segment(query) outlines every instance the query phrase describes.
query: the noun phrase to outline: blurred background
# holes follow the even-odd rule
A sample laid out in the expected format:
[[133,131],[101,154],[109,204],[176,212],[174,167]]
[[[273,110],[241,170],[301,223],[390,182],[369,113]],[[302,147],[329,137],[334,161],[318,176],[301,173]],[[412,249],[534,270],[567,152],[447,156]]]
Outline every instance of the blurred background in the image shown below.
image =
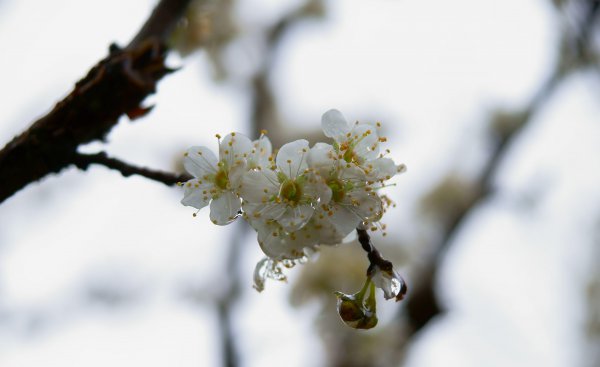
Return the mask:
[[[409,168],[386,193],[398,205],[386,214],[388,236],[373,235],[374,243],[405,277],[409,286],[408,298],[401,303],[385,302],[379,293],[379,326],[369,331],[348,329],[337,316],[333,291],[357,292],[369,262],[356,242],[324,249],[313,262],[288,270],[288,283],[269,282],[261,295],[251,288],[253,267],[262,256],[254,235],[242,221],[222,228],[209,223],[207,209],[192,217],[193,209],[179,205],[183,192],[140,177],[122,178],[119,173],[97,165],[86,172],[70,169],[27,187],[0,205],[0,366],[355,366],[600,366],[600,346],[600,2],[588,0],[464,0],[428,2],[413,0],[195,0],[173,39],[168,65],[182,69],[164,79],[147,103],[157,105],[147,117],[131,122],[124,118],[105,141],[81,148],[88,153],[103,150],[130,163],[176,172],[181,170],[180,156],[190,145],[218,146],[214,134],[240,131],[256,139],[259,129],[267,129],[275,147],[293,139],[326,140],[320,130],[320,114],[333,107],[342,111],[349,121],[382,122],[392,157]],[[125,46],[150,13],[156,1],[0,0],[0,141],[2,145],[52,108],[107,51],[111,41]]]

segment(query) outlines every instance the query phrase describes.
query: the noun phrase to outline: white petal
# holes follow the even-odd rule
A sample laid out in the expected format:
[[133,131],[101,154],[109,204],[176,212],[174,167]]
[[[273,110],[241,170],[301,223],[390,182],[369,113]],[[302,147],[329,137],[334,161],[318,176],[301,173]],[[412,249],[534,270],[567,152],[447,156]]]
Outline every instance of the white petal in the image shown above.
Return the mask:
[[340,205],[332,205],[331,211],[332,215],[328,216],[325,212],[324,218],[332,224],[336,229],[343,238],[356,229],[357,225],[361,222],[361,218],[359,217],[350,209]]
[[352,183],[363,183],[368,181],[367,177],[364,171],[360,168],[356,166],[352,165],[348,167],[346,166],[340,168],[339,179],[341,180],[348,181]]
[[252,150],[252,143],[249,138],[242,134],[233,132],[224,137],[219,146],[219,157],[220,161],[226,161],[230,167],[244,163],[246,158]]
[[327,204],[331,200],[332,194],[331,188],[327,185],[323,177],[319,175],[313,174],[309,174],[306,182],[303,187],[303,200],[307,200],[315,205],[320,204]]
[[239,211],[241,207],[240,199],[236,195],[231,192],[226,191],[221,195],[217,198],[212,201],[210,205],[210,218],[212,222],[218,225],[225,225],[230,223],[236,219]]
[[352,131],[352,135],[358,142],[354,147],[353,151],[361,158],[367,160],[375,159],[379,153],[379,137],[374,126],[367,124],[359,124],[354,127]]
[[315,236],[305,236],[301,231],[290,234],[284,231],[280,225],[274,222],[268,222],[259,226],[258,235],[258,241],[261,248],[266,255],[275,260],[296,259],[300,258],[304,256],[304,249],[315,245],[317,240]]
[[285,213],[278,218],[276,222],[280,223],[284,230],[288,232],[294,232],[298,230],[304,226],[310,219],[314,212],[314,208],[309,205],[296,205],[295,207],[287,206],[285,209]]
[[392,159],[388,158],[378,158],[373,160],[365,162],[363,166],[367,169],[368,173],[367,175],[368,179],[374,181],[391,179],[397,172],[397,167]]
[[284,214],[286,210],[286,205],[284,204],[272,202],[262,203],[250,203],[244,202],[243,207],[244,212],[247,213],[250,218],[259,218],[263,220],[276,220]]
[[242,161],[229,168],[228,176],[229,184],[232,189],[237,190],[242,183],[243,177],[247,170],[246,161]]
[[316,143],[310,150],[307,157],[307,163],[310,168],[318,169],[319,173],[328,174],[331,170],[335,169],[336,164],[335,153],[333,146],[329,144],[323,143]]
[[317,238],[317,244],[324,245],[336,245],[341,243],[344,237],[340,233],[331,223],[326,220],[319,219],[319,215],[313,215],[311,221],[299,231],[305,236],[309,234],[314,237],[315,235]]
[[207,148],[202,146],[195,146],[188,149],[183,160],[184,167],[188,173],[198,178],[203,178],[207,175],[216,173],[217,169],[217,159],[213,152]]
[[212,197],[209,192],[213,187],[212,183],[203,182],[203,184],[200,184],[198,179],[192,179],[184,184],[184,197],[181,201],[182,205],[189,206],[200,209],[208,205]]
[[268,137],[263,135],[252,143],[253,147],[252,151],[248,159],[248,164],[249,168],[253,168],[260,167],[264,169],[269,168],[270,164],[269,160],[268,160],[272,153],[272,146],[270,141]]
[[322,127],[324,133],[327,137],[335,139],[337,141],[343,141],[346,134],[351,130],[347,122],[341,112],[335,109],[332,109],[323,114],[321,123]]
[[353,203],[351,210],[357,214],[363,221],[378,221],[383,214],[383,206],[381,198],[376,194],[372,192],[367,192],[363,190],[358,190],[351,192],[348,196]]
[[268,201],[272,197],[278,195],[279,184],[277,180],[276,173],[270,170],[262,170],[260,171],[249,171],[244,174],[242,178],[242,183],[239,189],[240,196],[245,200],[251,203],[262,203]]
[[276,158],[276,163],[279,169],[287,176],[292,179],[303,173],[306,168],[307,170],[306,156],[309,151],[309,144],[307,140],[301,139],[283,145],[279,151]]

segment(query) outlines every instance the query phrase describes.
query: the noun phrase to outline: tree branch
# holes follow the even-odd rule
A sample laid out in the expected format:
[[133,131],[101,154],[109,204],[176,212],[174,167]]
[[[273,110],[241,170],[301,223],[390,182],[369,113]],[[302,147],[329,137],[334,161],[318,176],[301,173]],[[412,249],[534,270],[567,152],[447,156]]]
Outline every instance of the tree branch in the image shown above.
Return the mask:
[[99,164],[118,171],[125,177],[128,177],[132,175],[138,175],[170,186],[191,179],[191,176],[184,174],[179,175],[167,172],[141,167],[134,166],[115,158],[110,157],[104,152],[93,154],[78,154],[73,158],[75,166],[85,171],[92,164]]
[[147,96],[155,92],[157,82],[165,75],[173,71],[165,66],[166,49],[164,42],[182,14],[189,0],[162,0],[158,5],[146,23],[126,48],[121,49],[115,45],[111,45],[109,55],[92,68],[85,77],[76,84],[72,92],[55,106],[49,113],[32,124],[27,130],[7,144],[0,152],[0,203],[30,183],[37,181],[51,173],[57,173],[75,162],[77,158],[77,146],[96,140],[103,140],[117,123],[119,118],[126,114],[132,119],[142,116],[150,110],[140,105]]

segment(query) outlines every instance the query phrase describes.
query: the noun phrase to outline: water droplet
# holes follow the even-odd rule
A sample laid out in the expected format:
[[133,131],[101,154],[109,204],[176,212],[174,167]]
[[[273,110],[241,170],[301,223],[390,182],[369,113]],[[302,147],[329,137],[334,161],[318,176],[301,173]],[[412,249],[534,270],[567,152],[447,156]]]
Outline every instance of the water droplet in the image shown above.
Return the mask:
[[254,275],[254,283],[253,287],[259,292],[263,292],[266,279],[271,279],[279,281],[286,281],[287,279],[286,275],[283,272],[280,265],[280,262],[267,257],[265,257],[258,262],[255,268]]

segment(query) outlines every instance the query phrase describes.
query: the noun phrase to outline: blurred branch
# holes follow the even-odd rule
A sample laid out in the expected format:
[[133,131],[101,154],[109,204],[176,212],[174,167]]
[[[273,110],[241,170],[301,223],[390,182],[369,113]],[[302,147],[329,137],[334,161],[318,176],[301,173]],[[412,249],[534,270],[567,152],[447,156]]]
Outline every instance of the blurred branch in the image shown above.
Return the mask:
[[[282,141],[281,136],[275,127],[278,123],[277,103],[268,81],[271,73],[276,51],[285,34],[299,21],[310,15],[312,10],[319,1],[308,0],[305,4],[285,15],[265,31],[267,43],[260,68],[252,78],[252,109],[249,121],[249,131],[257,135],[262,130],[270,130],[276,133],[270,136],[275,146],[280,146]],[[240,257],[239,253],[243,239],[246,233],[247,226],[236,230],[228,249],[225,267],[230,271],[226,287],[227,291],[217,302],[217,306],[223,363],[227,367],[233,367],[239,365],[239,354],[236,347],[234,336],[232,312],[241,295]]]
[[[494,193],[492,181],[498,168],[513,140],[517,137],[534,115],[546,102],[566,75],[573,68],[565,68],[565,65],[581,65],[570,62],[574,56],[562,52],[553,72],[546,82],[540,87],[529,104],[522,110],[510,115],[495,114],[492,118],[492,145],[490,157],[484,166],[479,177],[473,185],[468,201],[457,210],[453,212],[453,216],[446,221],[443,228],[440,242],[434,246],[436,250],[427,263],[414,278],[420,280],[412,288],[411,293],[406,302],[406,311],[408,322],[410,326],[408,333],[405,337],[406,342],[413,335],[425,327],[432,318],[441,313],[441,307],[437,298],[434,285],[436,281],[439,264],[457,232],[473,209]],[[591,1],[590,12],[582,26],[583,34],[590,34],[598,18],[598,11],[597,1]],[[579,53],[574,57],[582,57],[585,53]],[[588,37],[579,40],[588,42]],[[580,47],[586,48],[590,45],[585,44]]]
[[154,9],[150,16],[142,27],[127,46],[128,50],[142,46],[145,41],[149,39],[154,39],[164,45],[179,21],[184,15],[187,8],[191,0],[162,0]]
[[111,45],[109,55],[92,68],[85,77],[76,84],[72,92],[55,106],[49,113],[32,124],[27,130],[7,144],[0,152],[0,203],[30,183],[37,181],[51,173],[56,173],[73,164],[78,157],[76,153],[78,146],[97,140],[103,140],[123,115],[127,115],[132,119],[142,116],[150,110],[140,106],[143,100],[156,91],[156,83],[164,76],[173,71],[165,66],[166,49],[164,42],[183,13],[189,0],[162,0],[158,5],[146,23],[125,49],[121,49],[115,45]]
[[78,169],[86,170],[92,164],[99,164],[118,171],[125,177],[128,177],[132,175],[139,175],[155,181],[163,183],[166,185],[173,185],[179,182],[184,182],[192,178],[190,175],[184,174],[178,175],[168,172],[154,170],[143,167],[134,166],[115,158],[110,157],[104,152],[93,154],[76,154],[73,162]]
[[321,0],[307,0],[302,5],[286,14],[270,27],[266,31],[266,47],[260,67],[252,79],[252,120],[260,122],[265,130],[276,133],[269,136],[273,142],[274,146],[281,146],[284,142],[290,140],[286,135],[286,129],[280,127],[280,119],[277,106],[277,100],[269,82],[278,47],[288,32],[300,22],[310,17],[319,16],[324,12]]

